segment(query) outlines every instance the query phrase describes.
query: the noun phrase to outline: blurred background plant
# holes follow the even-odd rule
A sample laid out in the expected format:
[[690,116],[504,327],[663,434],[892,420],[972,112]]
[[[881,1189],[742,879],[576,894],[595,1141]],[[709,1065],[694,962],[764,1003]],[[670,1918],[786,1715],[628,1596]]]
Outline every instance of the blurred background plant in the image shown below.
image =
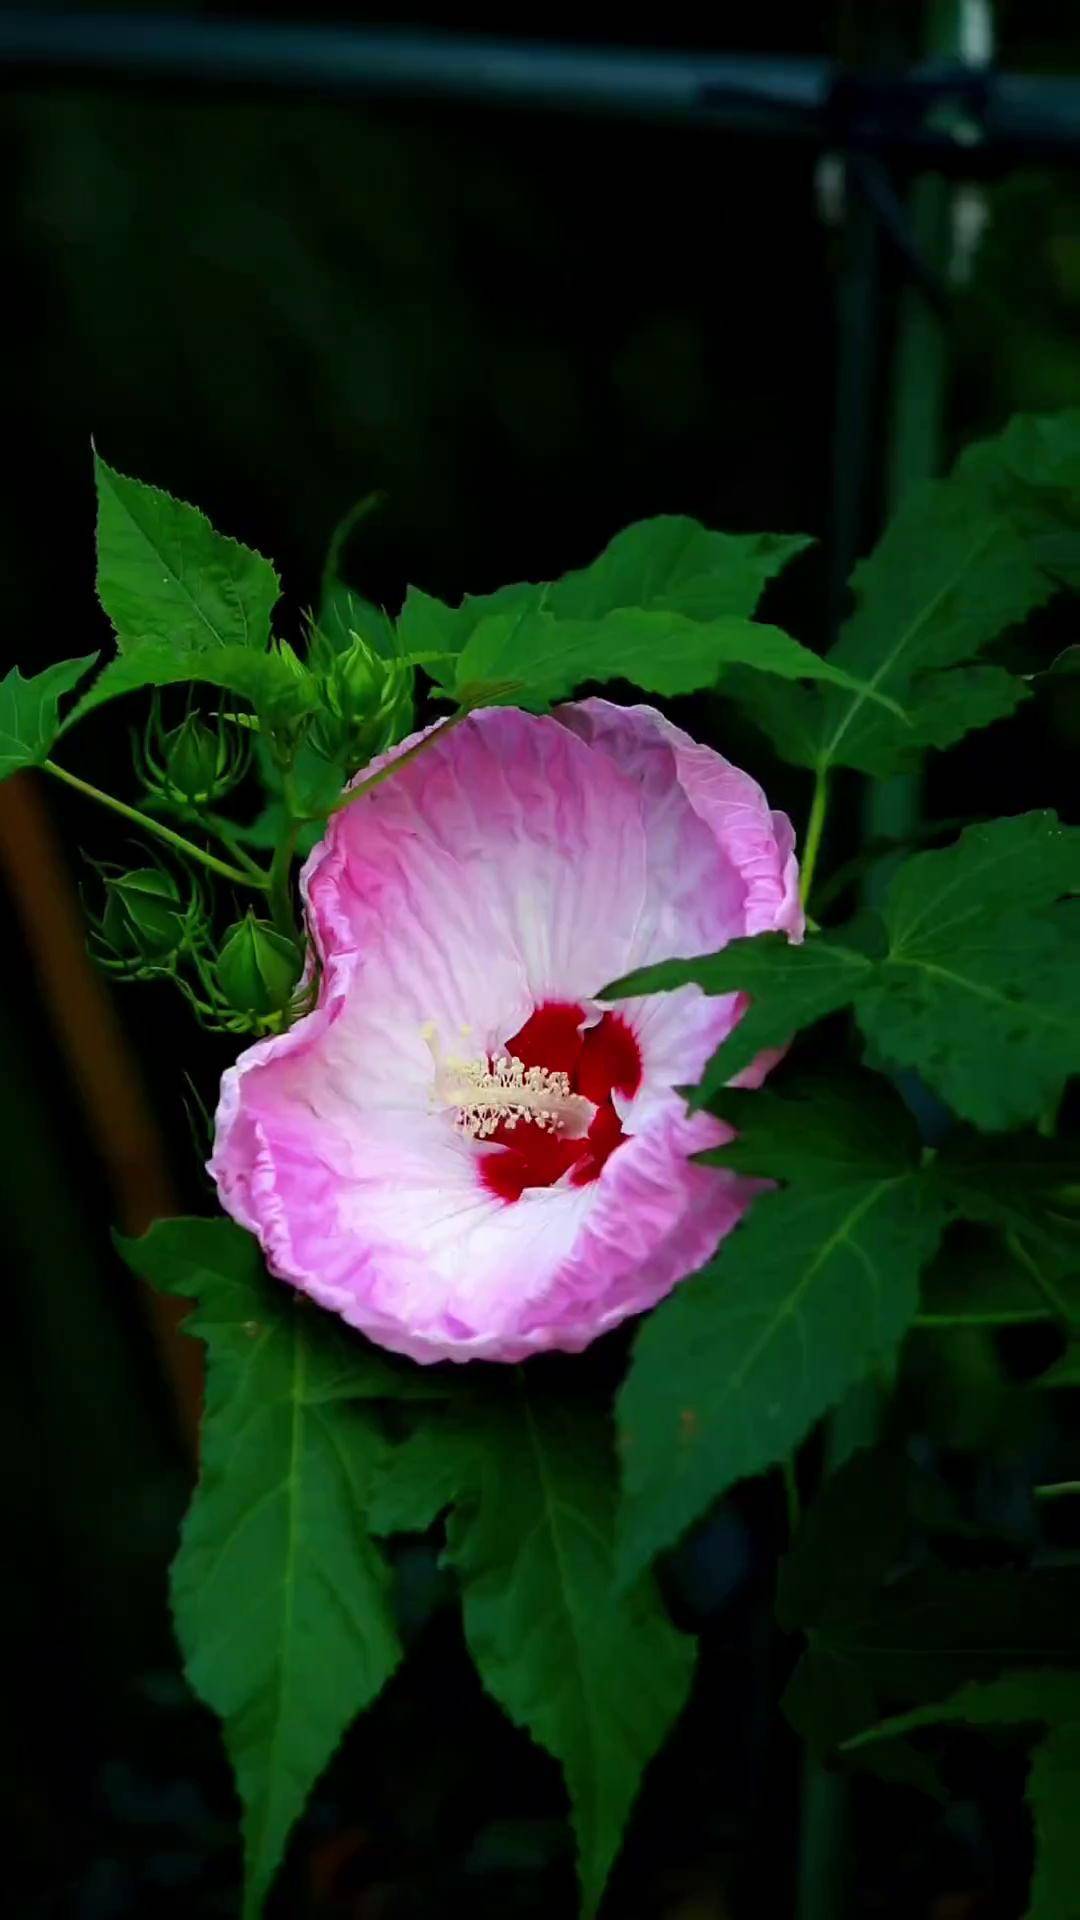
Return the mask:
[[[315,655],[333,690],[309,777],[316,784],[383,745],[379,726],[356,735],[354,695],[380,677],[388,727],[412,692],[381,652],[375,606],[396,606],[408,578],[443,596],[564,572],[638,515],[685,510],[720,528],[806,530],[824,541],[776,590],[780,615],[802,638],[824,638],[829,620],[839,290],[849,242],[832,172],[803,147],[709,131],[562,115],[139,86],[77,76],[7,92],[0,112],[7,191],[9,492],[0,533],[10,630],[26,671],[102,644],[104,619],[94,605],[90,434],[119,468],[156,480],[279,560],[290,604],[320,609]],[[213,1728],[179,1682],[163,1580],[191,1468],[198,1371],[167,1302],[149,1303],[109,1249],[108,1230],[208,1200],[187,1127],[188,1075],[206,1103],[237,1041],[194,1032],[163,984],[116,1001],[88,968],[72,890],[88,821],[78,801],[22,777],[3,790],[0,832],[14,969],[0,1015],[9,1087],[0,1182],[10,1266],[2,1406],[14,1578],[3,1591],[24,1732],[5,1751],[3,1789],[20,1831],[7,1867],[16,1913],[97,1919],[230,1913],[237,1874],[229,1787]],[[569,1913],[572,1889],[555,1768],[506,1728],[473,1681],[429,1556],[404,1555],[398,1572],[417,1655],[344,1749],[294,1845],[276,1911],[381,1916]],[[609,1912],[699,1918],[793,1908],[793,1857],[773,1839],[778,1808],[794,1809],[795,1753],[767,1718],[776,1656],[762,1599],[782,1521],[760,1487],[739,1494],[675,1562],[676,1606],[706,1632],[702,1685],[682,1731],[651,1779]],[[971,243],[951,299],[944,453],[1021,409],[1080,403],[1080,173],[1024,169],[969,189]],[[1028,1845],[1008,1765],[980,1759],[947,1807],[905,1788],[905,1822],[861,1784],[860,1914],[1014,1914]],[[1023,1397],[1026,1353],[967,1339],[932,1393],[936,1352],[907,1390],[951,1411],[944,1435],[999,1520],[1032,1453],[1055,1448]],[[903,61],[921,44],[926,9],[888,2],[818,8],[776,1],[720,24],[676,4],[648,32],[650,44]],[[152,974],[199,950],[201,895],[187,875],[133,854],[129,829],[94,818],[92,847],[102,860],[98,931],[129,972]],[[243,776],[246,748],[206,709],[161,712],[144,756],[152,802],[173,816]],[[1069,800],[1080,725],[1080,677],[1012,729],[1006,810]],[[240,898],[204,1004],[265,1021],[296,984],[296,958]],[[1080,36],[1049,0],[996,8],[999,62],[1008,69],[1080,71]],[[928,811],[954,820],[1004,808],[993,729],[931,773]],[[798,813],[804,788],[727,709],[687,711]],[[891,398],[885,370],[904,285],[891,260],[868,323],[881,359],[863,429],[884,444]],[[119,707],[78,740],[78,770],[102,785],[127,746]],[[612,37],[604,14],[516,13],[514,34],[596,41]],[[339,541],[340,572],[363,596],[328,609],[321,583],[331,529],[376,488],[382,497]],[[876,530],[888,488],[884,458],[856,506],[860,545]],[[241,861],[274,843],[273,817],[251,821]],[[506,29],[482,10],[451,24],[463,34]],[[841,810],[838,854],[855,853],[859,826]],[[323,5],[319,16],[363,22],[365,9]]]

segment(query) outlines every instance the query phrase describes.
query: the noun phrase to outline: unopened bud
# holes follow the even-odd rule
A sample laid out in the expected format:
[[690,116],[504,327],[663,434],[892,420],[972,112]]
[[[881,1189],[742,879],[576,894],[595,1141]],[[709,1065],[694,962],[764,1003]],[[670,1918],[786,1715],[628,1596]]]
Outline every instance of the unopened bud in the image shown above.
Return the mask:
[[165,736],[163,746],[165,772],[169,786],[179,799],[189,804],[206,804],[220,797],[231,782],[222,778],[229,771],[228,760],[221,737],[205,725],[195,713],[190,713],[178,727]]
[[244,919],[234,924],[227,932],[216,963],[216,982],[228,1003],[239,1012],[264,1019],[281,1012],[291,999],[301,975],[303,963],[302,954],[294,941],[249,911]]
[[250,733],[222,713],[211,724],[191,710],[180,724],[168,731],[164,728],[160,701],[156,695],[141,740],[135,739],[136,766],[150,794],[175,806],[204,807],[222,798],[244,775],[251,759]]
[[358,635],[353,635],[351,645],[338,656],[329,684],[337,694],[343,706],[358,716],[364,715],[380,704],[384,696],[388,675],[388,664]]
[[347,645],[330,657],[319,680],[320,704],[312,730],[313,742],[328,759],[343,759],[357,766],[381,751],[408,729],[412,708],[412,676],[410,670],[394,658],[386,658],[355,632]]
[[100,936],[118,957],[129,960],[164,961],[183,947],[188,931],[188,922],[178,883],[169,872],[155,867],[106,876],[106,904],[99,926]]

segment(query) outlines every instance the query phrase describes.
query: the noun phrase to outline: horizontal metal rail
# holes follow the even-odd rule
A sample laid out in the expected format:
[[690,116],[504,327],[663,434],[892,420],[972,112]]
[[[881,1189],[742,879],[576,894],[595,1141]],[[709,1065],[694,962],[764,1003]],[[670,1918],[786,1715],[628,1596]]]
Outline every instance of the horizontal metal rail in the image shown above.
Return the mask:
[[[177,15],[0,10],[0,79],[126,79],[208,89],[235,86],[389,99],[421,99],[662,120],[786,138],[810,144],[910,155],[919,165],[966,173],[989,171],[1015,160],[1074,159],[1080,155],[1080,79],[1031,76],[945,64],[886,73],[853,72],[827,60],[570,46],[453,34]],[[935,108],[961,105],[969,132],[950,131]]]

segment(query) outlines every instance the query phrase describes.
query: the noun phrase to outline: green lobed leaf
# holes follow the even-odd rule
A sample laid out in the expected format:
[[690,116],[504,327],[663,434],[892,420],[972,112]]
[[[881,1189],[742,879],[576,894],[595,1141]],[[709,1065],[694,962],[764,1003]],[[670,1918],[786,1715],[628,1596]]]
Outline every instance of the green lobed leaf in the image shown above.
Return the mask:
[[515,614],[539,610],[546,590],[543,585],[522,583],[504,587],[488,594],[466,595],[458,606],[453,607],[416,587],[409,587],[398,621],[398,637],[408,655],[431,655],[448,664],[450,678],[457,672],[455,656],[461,653],[474,630],[483,620],[506,613]]
[[1047,1725],[1080,1720],[1080,1673],[1040,1668],[1007,1672],[994,1679],[969,1683],[945,1698],[929,1702],[867,1728],[846,1744],[853,1749],[934,1725],[952,1723],[975,1725]]
[[912,770],[926,749],[947,749],[966,733],[982,729],[1011,716],[1022,703],[1031,697],[1030,690],[1021,679],[996,665],[975,665],[921,677],[917,690],[920,704],[911,711],[909,733],[897,738],[891,757],[878,759],[875,772]]
[[0,681],[0,780],[20,769],[37,764],[47,757],[61,729],[58,714],[59,698],[70,692],[96,661],[97,654],[56,663],[36,675],[25,678],[15,666]]
[[212,650],[180,652],[170,647],[147,642],[131,653],[123,654],[106,665],[66,718],[63,731],[113,699],[144,688],[200,683],[217,687],[246,701],[255,709],[298,718],[315,707],[316,699],[315,681],[302,670],[298,673],[289,658],[275,651],[260,653],[252,648],[228,645]]
[[[710,1265],[678,1287],[642,1326],[617,1407],[624,1476],[620,1559],[630,1573],[678,1538],[731,1485],[785,1458],[827,1409],[876,1368],[888,1365],[917,1308],[919,1271],[935,1249],[945,1210],[921,1176],[910,1121],[899,1100],[883,1092],[879,1114],[860,1142],[861,1098],[833,1090],[827,1098],[806,1092],[791,1104],[762,1093],[738,1109],[745,1129],[732,1154],[741,1170],[805,1173],[784,1191],[761,1196]],[[800,1129],[818,1134],[810,1165],[792,1148]]]
[[119,1243],[130,1266],[153,1285],[198,1300],[187,1326],[206,1341],[208,1369],[200,1480],[184,1526],[172,1587],[176,1626],[192,1686],[220,1716],[243,1808],[246,1872],[243,1920],[257,1920],[295,1819],[351,1720],[374,1699],[398,1661],[400,1650],[390,1605],[387,1569],[365,1526],[364,1513],[371,1474],[383,1444],[382,1427],[364,1400],[393,1393],[406,1374],[338,1329],[283,1285],[267,1282],[255,1242],[225,1219],[160,1221],[142,1240]]
[[899,1165],[914,1166],[920,1159],[921,1142],[913,1116],[886,1081],[874,1073],[840,1072],[828,1078],[804,1077],[789,1081],[781,1097],[774,1092],[727,1089],[716,1103],[717,1110],[736,1130],[734,1140],[696,1157],[705,1163],[724,1166],[744,1175],[794,1182],[834,1184],[849,1178],[861,1184],[873,1176],[892,1177]]
[[1080,959],[1080,919],[1076,902],[1053,905],[1063,893],[1080,887],[1080,829],[1061,826],[1052,813],[1033,813],[970,827],[951,848],[915,855],[896,873],[882,906],[889,951],[857,994],[857,1013],[862,1030],[886,1062],[914,1069],[959,1116],[986,1130],[1008,1128],[1036,1118],[1080,1064],[1080,1015],[1074,990]]
[[546,611],[554,620],[597,621],[607,614],[627,609],[682,614],[698,621],[753,613],[766,583],[810,543],[805,537],[763,534],[733,535],[709,531],[689,517],[666,515],[635,523],[618,533],[591,565],[572,571],[556,582],[512,584],[484,595],[466,595],[458,607],[451,607],[416,588],[410,588],[398,624],[407,650],[460,653],[479,624],[492,616]]
[[[923,744],[949,745],[981,720],[969,673],[955,690],[940,670],[966,666],[985,646],[1051,596],[1052,586],[1025,542],[1004,513],[995,511],[957,478],[921,486],[906,499],[870,556],[856,568],[851,583],[856,605],[828,659],[901,702]],[[910,761],[911,737],[863,696],[826,695],[823,700],[816,764],[825,767],[840,764],[881,776]],[[985,708],[988,687],[991,691],[990,718],[1008,710],[1003,676],[975,683]]]
[[477,1452],[478,1437],[468,1420],[445,1414],[440,1420],[423,1423],[401,1443],[388,1451],[374,1477],[369,1507],[369,1525],[376,1535],[426,1531],[457,1497],[466,1495],[482,1470]]
[[[713,685],[722,669],[738,664],[793,679],[820,679],[855,690],[862,685],[777,629],[750,620],[766,581],[808,543],[800,537],[711,533],[691,518],[662,516],[626,528],[593,563],[552,583],[519,583],[448,606],[414,588],[409,591],[399,621],[400,640],[408,653],[446,659],[445,692],[449,698],[542,708],[569,695],[583,681],[627,680],[651,692],[673,696]],[[870,703],[890,698],[867,691]]]
[[1072,1140],[1050,1140],[1037,1133],[989,1137],[961,1128],[944,1140],[932,1170],[950,1204],[966,1218],[995,1227],[1021,1244],[1020,1266],[1047,1306],[1047,1293],[1058,1302],[1063,1318],[1074,1319],[1080,1306],[1076,1291],[1080,1284],[1080,1155]]
[[762,1050],[785,1045],[797,1031],[851,1004],[858,983],[870,974],[871,960],[848,939],[848,929],[811,935],[802,945],[794,945],[783,934],[764,934],[734,941],[718,953],[693,959],[675,959],[643,967],[605,987],[600,998],[614,1000],[696,984],[709,994],[749,994],[750,1004],[739,1023],[710,1060],[701,1081],[691,1096],[691,1105],[700,1106],[755,1059]]
[[449,1525],[448,1552],[462,1584],[466,1637],[484,1684],[510,1716],[561,1761],[570,1793],[585,1920],[596,1910],[644,1770],[688,1697],[694,1661],[693,1644],[670,1625],[652,1581],[646,1576],[624,1591],[616,1592],[613,1549],[616,1476],[606,1429],[583,1414],[536,1398],[522,1385],[518,1407],[500,1409],[482,1447],[482,1479],[472,1502],[456,1508]]
[[569,573],[549,588],[545,604],[559,619],[595,619],[615,609],[634,608],[686,614],[693,619],[710,621],[723,614],[752,615],[766,583],[812,543],[806,536],[762,534],[735,535],[711,531],[689,516],[663,515],[635,523],[619,532],[591,565]]
[[[946,749],[967,733],[1009,717],[1032,693],[1023,680],[999,666],[979,664],[919,675],[908,690],[904,726],[886,724],[872,731],[862,770],[881,777],[915,768],[928,749]],[[724,680],[724,693],[735,699],[767,737],[780,757],[795,765],[816,769],[821,761],[822,735],[825,724],[823,689],[798,687],[738,668]],[[846,764],[843,752],[836,753],[837,763]]]
[[1074,988],[1080,973],[1080,898],[1060,899],[1061,894],[1080,892],[1080,829],[1062,826],[1052,813],[1030,813],[970,827],[952,847],[909,857],[890,883],[881,911],[794,946],[777,934],[734,942],[717,954],[644,968],[603,989],[609,1000],[696,982],[708,993],[748,993],[750,1008],[710,1062],[691,1100],[701,1106],[764,1048],[782,1044],[802,1027],[850,1004],[878,1059],[897,1069],[912,1068],[959,1116],[986,1130],[1001,1130],[1037,1119],[1058,1096],[1068,1075],[1080,1070],[1080,1014]]
[[484,1684],[506,1713],[561,1763],[570,1797],[584,1915],[595,1913],[646,1766],[686,1701],[694,1662],[694,1644],[672,1627],[648,1574],[626,1590],[616,1586],[613,1559],[616,1472],[606,1423],[583,1408],[560,1403],[522,1374],[484,1401],[459,1401],[438,1424],[422,1428],[384,1463],[374,1488],[374,1516],[381,1529],[424,1529],[452,1499],[447,1554],[460,1582],[467,1642]]
[[808,767],[850,766],[879,777],[901,770],[922,750],[949,746],[968,731],[1007,716],[1028,693],[1021,682],[997,666],[971,665],[985,647],[1046,601],[1061,586],[1080,586],[1080,410],[1052,416],[1018,416],[1002,434],[967,449],[949,478],[914,491],[851,580],[857,608],[827,658],[899,699],[909,724],[901,730],[882,709],[826,691],[791,688],[744,674],[730,678],[726,689],[744,705],[784,758]]
[[855,687],[852,678],[776,628],[733,614],[702,621],[683,614],[627,607],[590,620],[559,618],[546,607],[542,610],[517,610],[488,616],[476,625],[459,655],[452,692],[459,697],[475,687],[489,688],[488,701],[540,708],[570,696],[580,683],[622,679],[653,693],[672,697],[712,686],[726,665],[742,665],[790,679],[819,679]]
[[265,648],[270,638],[270,616],[281,591],[276,571],[266,559],[237,541],[217,533],[203,513],[163,491],[120,474],[95,454],[95,477],[98,500],[98,595],[112,622],[122,655],[151,644],[183,654],[224,647]]
[[980,493],[994,510],[1005,513],[1023,535],[1047,576],[1075,591],[1080,585],[1080,409],[1073,408],[1046,415],[1016,414],[1000,434],[966,448],[957,464],[956,474],[971,491]]

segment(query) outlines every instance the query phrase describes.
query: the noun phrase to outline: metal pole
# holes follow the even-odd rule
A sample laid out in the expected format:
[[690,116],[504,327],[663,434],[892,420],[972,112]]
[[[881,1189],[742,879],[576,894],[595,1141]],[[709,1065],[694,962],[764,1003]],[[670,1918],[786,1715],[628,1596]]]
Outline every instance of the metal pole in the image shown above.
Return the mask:
[[[947,321],[931,304],[921,290],[909,282],[901,292],[890,386],[890,426],[885,467],[885,503],[887,512],[894,512],[913,487],[942,471],[949,372]],[[926,25],[926,52],[932,57],[959,59],[973,66],[989,61],[992,45],[991,0],[930,0]],[[909,208],[913,237],[921,255],[944,282],[952,277],[958,191],[939,174],[918,177],[911,189]],[[869,784],[864,820],[867,839],[903,841],[919,820],[922,784],[916,773]],[[890,878],[892,861],[886,859],[873,868],[867,892],[876,899]],[[964,134],[954,113],[950,117],[950,132]]]
[[[24,80],[136,80],[215,91],[231,85],[358,98],[423,99],[658,119],[800,140],[819,149],[925,156],[926,164],[965,176],[979,155],[928,109],[928,103],[971,86],[971,66],[937,59],[910,70],[850,72],[835,61],[782,56],[732,55],[506,40],[469,34],[163,13],[0,9],[0,77]],[[981,153],[988,162],[1080,158],[1080,78],[988,72],[980,85]]]

